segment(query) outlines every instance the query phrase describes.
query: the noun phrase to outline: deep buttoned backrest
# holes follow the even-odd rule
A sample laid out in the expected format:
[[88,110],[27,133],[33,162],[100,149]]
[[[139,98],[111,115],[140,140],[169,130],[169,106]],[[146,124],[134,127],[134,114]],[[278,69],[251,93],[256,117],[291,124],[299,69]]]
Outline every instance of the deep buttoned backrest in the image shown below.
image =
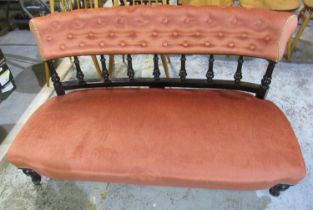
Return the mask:
[[35,36],[43,60],[76,55],[117,54],[163,54],[226,54],[241,55],[264,58],[274,61],[280,60],[284,52],[287,40],[295,29],[297,22],[297,17],[289,13],[276,12],[259,9],[247,9],[235,7],[215,7],[207,6],[199,7],[185,6],[181,7],[173,6],[134,6],[132,7],[124,7],[93,9],[86,9],[62,13],[57,13],[32,19],[30,23],[31,30]]

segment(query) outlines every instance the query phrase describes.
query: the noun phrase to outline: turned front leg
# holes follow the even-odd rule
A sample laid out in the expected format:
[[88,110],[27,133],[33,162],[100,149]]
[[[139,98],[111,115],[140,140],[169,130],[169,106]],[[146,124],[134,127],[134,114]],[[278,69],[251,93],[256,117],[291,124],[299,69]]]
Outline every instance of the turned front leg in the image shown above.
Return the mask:
[[276,197],[279,196],[281,191],[283,191],[287,190],[290,186],[291,185],[283,184],[278,184],[269,189],[269,191],[271,195]]
[[23,173],[27,175],[28,176],[30,176],[34,185],[40,185],[41,180],[41,176],[37,173],[31,169],[22,169]]

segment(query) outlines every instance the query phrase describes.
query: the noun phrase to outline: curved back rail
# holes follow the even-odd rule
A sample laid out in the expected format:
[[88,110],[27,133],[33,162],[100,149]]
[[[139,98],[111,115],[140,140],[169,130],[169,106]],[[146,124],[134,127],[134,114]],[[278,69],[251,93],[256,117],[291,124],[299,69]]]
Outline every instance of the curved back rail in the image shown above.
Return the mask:
[[275,12],[259,9],[247,9],[236,7],[215,7],[209,6],[199,7],[187,6],[181,7],[165,5],[163,6],[142,6],[89,9],[85,9],[63,13],[56,13],[46,16],[32,19],[30,23],[31,29],[35,36],[43,60],[47,60],[60,57],[66,57],[75,55],[122,54],[219,54],[242,55],[269,59],[277,62],[283,55],[287,41],[297,24],[297,17],[288,13]]
[[[253,92],[260,98],[264,98],[271,82],[271,76],[276,62],[282,58],[288,39],[297,26],[297,18],[291,14],[258,9],[247,9],[236,7],[216,7],[208,6],[198,7],[188,6],[184,7],[170,6],[136,6],[132,7],[121,7],[81,10],[63,13],[59,13],[32,19],[30,23],[30,27],[35,37],[43,61],[61,57],[85,55],[101,55],[101,60],[104,82],[98,83],[85,83],[81,70],[77,72],[78,83],[67,82],[62,85],[53,67],[53,63],[49,61],[50,70],[58,95],[64,94],[64,90],[70,89],[94,87],[135,86],[164,87],[224,88]],[[121,80],[109,81],[104,54],[154,54],[154,62],[153,79],[135,79],[131,55],[127,56],[128,67],[127,72],[128,80]],[[241,71],[244,56],[257,57],[269,60],[269,65],[260,85],[241,81],[242,76]],[[213,70],[214,54],[233,55],[239,55],[237,70],[234,75],[234,80],[213,80],[214,74]],[[181,61],[180,79],[159,79],[158,58],[157,54],[182,54]],[[187,72],[185,67],[186,59],[186,54],[209,54],[208,65],[208,70],[206,74],[206,79],[201,80],[195,79],[187,79]]]

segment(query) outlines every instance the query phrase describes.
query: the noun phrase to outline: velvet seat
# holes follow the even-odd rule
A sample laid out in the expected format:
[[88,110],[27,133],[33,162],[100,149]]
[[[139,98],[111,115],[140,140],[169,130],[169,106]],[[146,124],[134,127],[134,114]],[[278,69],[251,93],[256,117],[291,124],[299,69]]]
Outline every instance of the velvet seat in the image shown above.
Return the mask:
[[35,112],[21,131],[7,153],[7,160],[21,168],[31,168],[39,173],[56,179],[100,181],[131,183],[234,189],[241,190],[267,188],[279,183],[294,185],[305,176],[305,168],[298,142],[286,117],[271,101],[259,99],[249,94],[236,91],[161,89],[122,89],[97,89],[74,92],[50,99]]

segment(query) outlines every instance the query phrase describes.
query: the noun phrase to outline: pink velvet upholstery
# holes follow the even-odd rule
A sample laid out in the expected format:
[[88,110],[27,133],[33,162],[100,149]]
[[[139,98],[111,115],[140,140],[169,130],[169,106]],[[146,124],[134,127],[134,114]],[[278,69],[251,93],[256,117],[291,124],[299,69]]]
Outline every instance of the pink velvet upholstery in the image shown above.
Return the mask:
[[103,181],[112,182],[203,187],[241,190],[267,188],[281,183],[294,185],[305,176],[305,168],[298,142],[286,117],[272,102],[258,99],[251,95],[235,91],[152,89],[99,89],[74,92],[67,95],[50,99],[33,114],[21,131],[7,153],[7,160],[21,168],[30,168],[43,175],[58,179]]
[[276,61],[282,58],[288,39],[295,29],[297,24],[297,18],[290,13],[276,12],[260,9],[247,9],[236,7],[215,7],[205,6],[201,7],[185,6],[181,7],[171,6],[159,6],[155,7],[143,6],[123,7],[80,10],[62,13],[56,13],[46,16],[32,19],[30,23],[31,29],[35,36],[43,60],[48,60],[53,58],[77,55],[110,54],[183,54],[230,54],[260,57]]

